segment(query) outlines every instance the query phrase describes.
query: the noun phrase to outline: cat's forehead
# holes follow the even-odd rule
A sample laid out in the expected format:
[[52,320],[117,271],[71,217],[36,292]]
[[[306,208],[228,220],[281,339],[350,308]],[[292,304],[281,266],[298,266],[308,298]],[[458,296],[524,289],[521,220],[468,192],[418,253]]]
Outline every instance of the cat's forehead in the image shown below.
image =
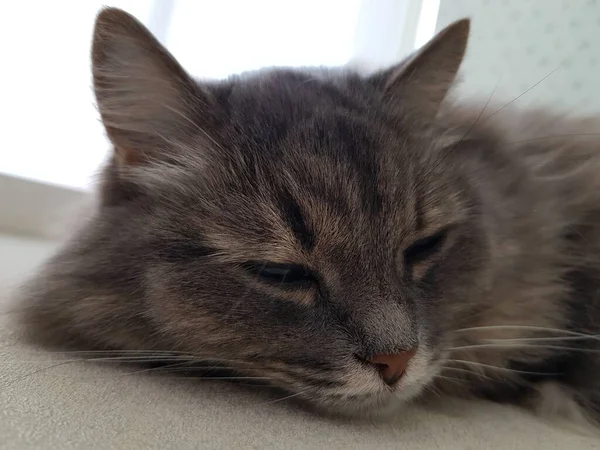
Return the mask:
[[342,110],[352,113],[359,113],[365,109],[373,93],[367,84],[356,75],[322,70],[301,71],[293,70],[274,69],[234,78],[216,88],[222,104],[226,105],[229,119],[246,131],[259,132],[270,131],[276,133],[286,132],[286,128],[318,113],[325,114],[329,111]]
[[279,163],[283,159],[289,168],[299,164],[313,163],[320,159],[332,159],[328,167],[333,170],[340,167],[346,170],[348,164],[357,166],[360,171],[367,169],[374,173],[373,166],[386,150],[399,149],[402,132],[401,120],[395,116],[393,126],[389,125],[378,93],[367,82],[356,75],[341,72],[273,70],[234,80],[219,87],[219,99],[227,108],[227,123],[223,138],[228,146],[235,146],[246,157],[259,159],[267,155],[261,162],[267,169],[271,162]]
[[[224,144],[234,150],[227,166],[227,176],[221,178],[230,198],[228,212],[220,208],[214,210],[216,216],[228,215],[230,224],[218,230],[218,246],[222,247],[226,235],[228,244],[237,247],[242,243],[253,253],[276,248],[280,258],[269,255],[270,260],[289,260],[304,249],[326,242],[329,250],[338,243],[341,247],[356,248],[361,240],[374,239],[383,234],[402,234],[413,228],[419,206],[436,204],[436,215],[449,208],[432,201],[430,194],[434,185],[423,179],[418,157],[420,149],[400,120],[386,122],[385,113],[377,110],[377,100],[367,87],[361,87],[361,80],[298,72],[276,71],[235,81],[222,88],[221,101],[227,104],[230,121]],[[241,214],[254,226],[237,227]],[[224,190],[218,188],[207,190],[222,199]],[[427,202],[418,197],[428,192]],[[271,246],[263,246],[267,235]],[[256,244],[250,250],[248,242]]]

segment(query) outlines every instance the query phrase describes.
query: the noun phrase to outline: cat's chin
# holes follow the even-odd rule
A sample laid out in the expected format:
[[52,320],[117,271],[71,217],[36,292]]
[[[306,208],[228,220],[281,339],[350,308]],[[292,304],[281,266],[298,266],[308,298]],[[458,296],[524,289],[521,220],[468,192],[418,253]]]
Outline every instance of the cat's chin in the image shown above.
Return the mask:
[[359,396],[343,400],[323,398],[316,400],[309,400],[309,409],[314,409],[325,415],[342,417],[356,419],[383,420],[391,418],[402,413],[402,410],[424,391],[424,386],[410,386],[399,391],[370,395]]
[[419,355],[415,356],[413,367],[409,369],[401,382],[392,390],[383,387],[380,382],[370,386],[370,392],[359,395],[346,395],[342,396],[334,394],[330,396],[321,394],[317,396],[306,395],[300,396],[315,408],[327,414],[353,418],[376,419],[386,419],[402,413],[403,408],[420,396],[429,384],[434,380],[440,369],[443,359],[436,358],[422,350]]

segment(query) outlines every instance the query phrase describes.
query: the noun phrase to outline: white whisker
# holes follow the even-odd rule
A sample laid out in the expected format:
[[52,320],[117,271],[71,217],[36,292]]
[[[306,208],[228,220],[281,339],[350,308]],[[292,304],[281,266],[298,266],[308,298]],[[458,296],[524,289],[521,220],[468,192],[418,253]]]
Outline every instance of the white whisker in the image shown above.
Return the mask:
[[163,378],[190,379],[207,380],[274,380],[270,377],[260,376],[214,376],[216,377],[208,376],[177,376],[173,377],[160,377]]
[[471,375],[474,375],[478,377],[488,379],[490,380],[494,380],[494,378],[488,376],[482,373],[469,369],[454,367],[443,366],[442,369],[445,370],[449,370],[458,372],[467,373]]
[[495,348],[500,349],[521,348],[519,349],[527,348],[542,349],[566,351],[596,353],[600,352],[600,350],[565,346],[546,345],[542,345],[522,343],[487,343],[483,344],[476,344],[453,347],[448,350],[452,351],[474,349]]
[[496,325],[494,326],[486,326],[472,327],[459,329],[452,331],[455,333],[459,333],[475,331],[502,330],[513,330],[534,331],[545,332],[575,336],[598,338],[598,335],[589,335],[584,333],[567,330],[553,328],[534,326],[512,325]]
[[[72,358],[61,361],[61,363],[90,362],[98,362],[107,363],[114,362],[125,363],[129,362],[136,363],[142,363],[146,362],[148,363],[157,362],[155,363],[173,361],[189,361],[181,357],[174,356],[172,357],[162,356],[159,358],[148,356],[117,356],[103,357],[97,356],[99,357],[81,358]],[[44,363],[49,361],[41,358],[37,360],[33,359],[17,360],[19,359],[12,360],[13,362],[26,363]],[[7,363],[7,360],[3,361]]]
[[434,378],[438,379],[442,379],[445,380],[459,384],[464,384],[465,380],[463,379],[458,378],[454,377],[450,377],[442,375],[438,375]]
[[531,375],[542,375],[547,376],[556,375],[560,375],[560,373],[547,373],[528,371],[513,369],[505,367],[501,367],[483,363],[465,360],[456,359],[452,359],[448,361],[450,362],[461,363],[467,365],[471,365],[482,368],[495,370],[500,372],[504,372],[517,373]]
[[190,362],[184,361],[185,362],[180,362],[158,367],[137,370],[133,371],[123,374],[125,376],[134,375],[142,373],[153,372],[167,372],[179,370],[183,369],[190,370],[194,370],[189,366]]
[[593,340],[600,340],[600,335],[591,335],[585,336],[577,336],[555,337],[545,337],[511,338],[504,338],[484,339],[481,341],[485,343],[504,342],[535,342],[558,341],[570,341]]
[[292,398],[299,396],[305,393],[307,391],[305,390],[298,392],[287,396],[270,401],[263,403],[266,404],[271,404],[286,400]]

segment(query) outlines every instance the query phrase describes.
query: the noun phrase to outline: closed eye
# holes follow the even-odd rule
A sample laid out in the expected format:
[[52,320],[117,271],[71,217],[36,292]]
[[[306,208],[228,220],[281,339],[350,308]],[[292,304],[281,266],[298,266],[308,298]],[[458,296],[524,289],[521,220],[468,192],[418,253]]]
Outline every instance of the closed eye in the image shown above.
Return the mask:
[[252,261],[244,264],[243,267],[248,271],[259,278],[261,281],[272,284],[281,285],[288,287],[306,287],[316,282],[315,277],[306,267],[296,264],[286,264],[267,262],[258,262]]
[[426,262],[441,251],[445,242],[447,241],[448,229],[444,229],[436,233],[422,239],[418,240],[408,247],[404,252],[404,265],[410,270],[415,266]]

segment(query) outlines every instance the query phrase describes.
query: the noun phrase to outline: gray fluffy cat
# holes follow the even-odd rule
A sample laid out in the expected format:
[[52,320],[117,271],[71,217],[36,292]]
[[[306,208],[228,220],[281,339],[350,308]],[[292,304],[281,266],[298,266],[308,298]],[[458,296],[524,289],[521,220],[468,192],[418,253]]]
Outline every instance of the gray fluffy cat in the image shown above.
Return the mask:
[[117,9],[104,9],[97,18],[92,54],[95,93],[103,122],[115,151],[103,174],[99,207],[81,231],[50,261],[25,290],[23,320],[31,336],[41,343],[97,350],[142,351],[228,365],[235,373],[265,376],[297,398],[329,411],[366,415],[390,411],[429,388],[455,395],[494,398],[599,421],[600,415],[600,144],[598,120],[567,120],[537,112],[485,115],[480,108],[457,106],[445,101],[463,57],[469,32],[469,20],[456,21],[403,63],[369,77],[345,71],[275,69],[213,83],[195,82],[137,20]]

